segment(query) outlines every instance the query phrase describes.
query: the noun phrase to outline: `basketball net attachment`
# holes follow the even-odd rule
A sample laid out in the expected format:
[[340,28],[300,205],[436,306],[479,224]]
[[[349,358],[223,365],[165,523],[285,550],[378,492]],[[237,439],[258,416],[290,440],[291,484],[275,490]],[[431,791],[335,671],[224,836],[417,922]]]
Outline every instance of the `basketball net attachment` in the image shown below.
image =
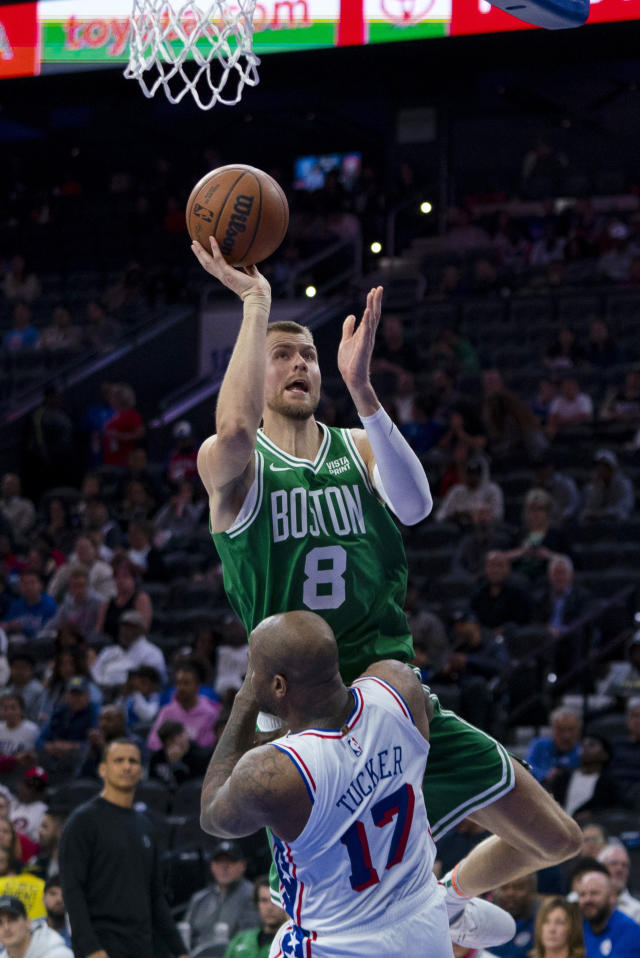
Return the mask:
[[174,4],[165,0],[133,0],[130,35],[130,59],[124,75],[128,78],[137,79],[146,97],[151,98],[162,85],[170,103],[179,103],[187,93],[191,94],[199,107],[205,111],[219,102],[229,106],[238,103],[245,85],[255,86],[259,81],[257,68],[261,60],[253,53],[253,18],[256,0],[207,0],[202,7],[192,3]]

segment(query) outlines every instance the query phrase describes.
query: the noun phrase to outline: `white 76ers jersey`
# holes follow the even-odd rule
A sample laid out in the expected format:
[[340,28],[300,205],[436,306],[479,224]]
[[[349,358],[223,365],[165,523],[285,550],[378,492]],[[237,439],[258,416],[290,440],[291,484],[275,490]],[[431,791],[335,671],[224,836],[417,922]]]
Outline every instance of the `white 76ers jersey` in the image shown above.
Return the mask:
[[355,706],[343,730],[306,730],[277,739],[272,745],[287,754],[300,772],[314,807],[302,834],[291,844],[272,836],[283,904],[293,923],[311,933],[343,930],[383,919],[389,903],[424,893],[432,876],[435,847],[430,835],[421,785],[430,746],[415,726],[408,707],[398,692],[378,677],[358,679],[351,688]]

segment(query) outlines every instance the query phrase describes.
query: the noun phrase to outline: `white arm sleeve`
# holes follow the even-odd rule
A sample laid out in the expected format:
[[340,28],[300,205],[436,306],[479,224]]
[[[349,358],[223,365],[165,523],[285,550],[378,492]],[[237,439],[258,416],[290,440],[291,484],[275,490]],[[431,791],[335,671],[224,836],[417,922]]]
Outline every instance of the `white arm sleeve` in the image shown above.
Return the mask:
[[376,463],[373,474],[375,488],[385,502],[404,525],[414,525],[426,518],[432,510],[433,502],[427,477],[418,458],[384,409],[380,407],[372,416],[360,417],[371,446]]

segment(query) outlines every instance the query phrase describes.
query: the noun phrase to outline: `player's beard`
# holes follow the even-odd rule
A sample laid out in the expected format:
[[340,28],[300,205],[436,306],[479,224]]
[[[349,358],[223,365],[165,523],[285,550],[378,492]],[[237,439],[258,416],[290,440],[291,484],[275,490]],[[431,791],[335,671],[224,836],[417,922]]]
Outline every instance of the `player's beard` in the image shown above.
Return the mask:
[[288,419],[299,421],[304,421],[312,417],[315,413],[319,404],[319,397],[315,397],[310,394],[306,394],[311,398],[311,402],[305,402],[304,404],[286,399],[286,396],[280,395],[267,402],[267,408],[276,413]]

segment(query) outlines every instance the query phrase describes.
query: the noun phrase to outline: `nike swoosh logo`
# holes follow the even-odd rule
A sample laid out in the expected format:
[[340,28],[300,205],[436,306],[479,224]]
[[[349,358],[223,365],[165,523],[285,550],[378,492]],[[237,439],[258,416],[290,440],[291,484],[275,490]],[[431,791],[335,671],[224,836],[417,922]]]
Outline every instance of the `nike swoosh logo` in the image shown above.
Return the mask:
[[274,465],[276,464],[271,463],[269,468],[273,471],[288,471],[294,467],[281,467]]

